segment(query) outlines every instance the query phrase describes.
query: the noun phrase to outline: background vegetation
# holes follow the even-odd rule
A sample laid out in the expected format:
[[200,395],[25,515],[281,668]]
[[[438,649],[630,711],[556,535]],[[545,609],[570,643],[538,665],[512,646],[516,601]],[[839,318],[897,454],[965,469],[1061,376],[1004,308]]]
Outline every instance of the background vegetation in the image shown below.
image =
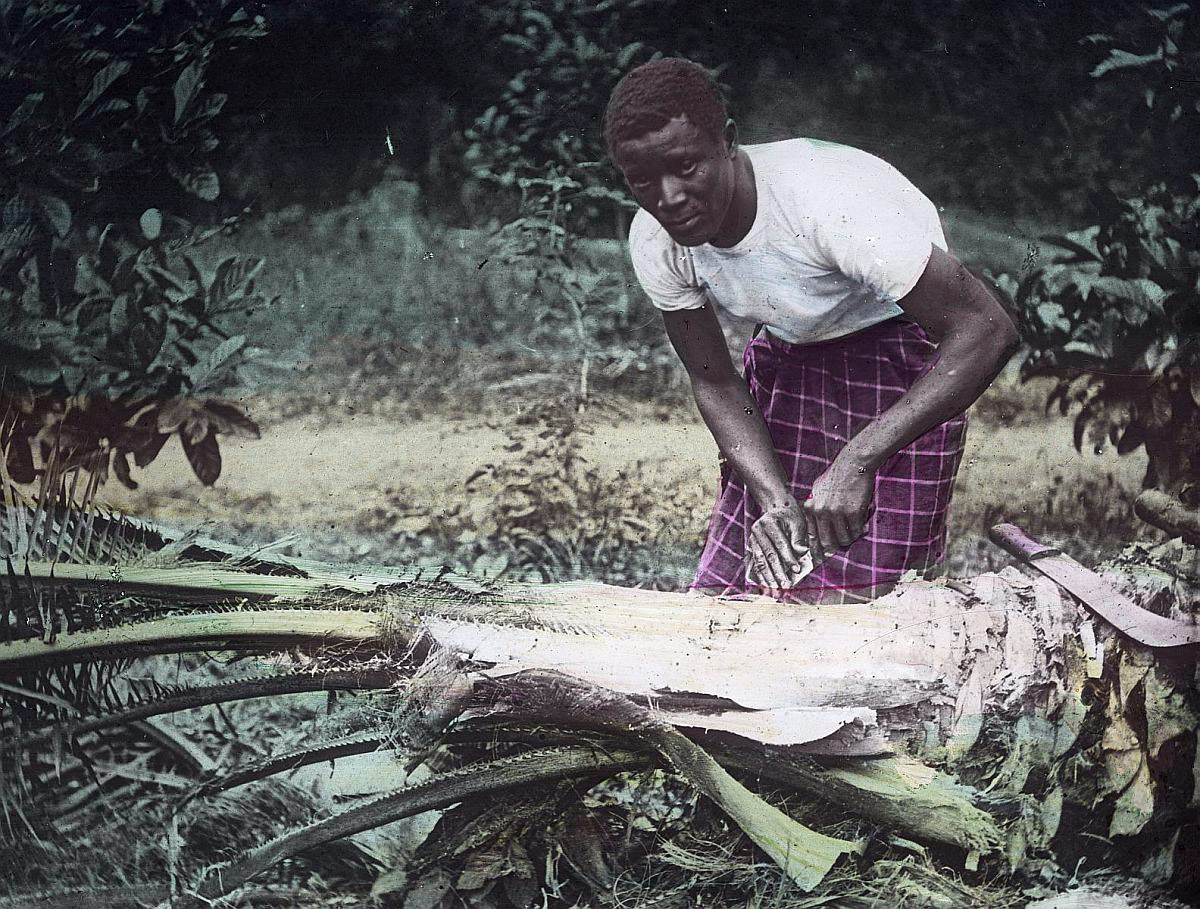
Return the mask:
[[[554,462],[567,499],[542,501],[538,512],[574,515],[581,484],[605,482],[631,502],[690,502],[667,538],[625,524],[623,546],[691,551],[701,533],[708,492],[664,494],[658,477],[579,472],[559,456],[605,413],[604,401],[646,401],[691,416],[683,382],[654,315],[633,282],[620,241],[632,206],[603,152],[598,122],[607,93],[624,70],[658,53],[683,53],[718,69],[748,142],[801,134],[857,143],[894,161],[942,204],[949,233],[965,261],[991,270],[1019,300],[1031,353],[1023,372],[1053,379],[1023,394],[999,389],[978,409],[977,434],[1036,422],[1043,393],[1076,418],[1075,445],[1151,452],[1145,480],[1190,496],[1196,470],[1179,441],[1196,432],[1196,15],[1187,4],[877,4],[843,0],[788,12],[671,0],[397,3],[142,2],[101,8],[49,1],[9,5],[4,13],[5,235],[0,276],[6,309],[6,417],[0,427],[9,477],[52,487],[80,464],[96,484],[111,470],[128,485],[176,433],[197,475],[211,483],[220,471],[219,433],[253,437],[258,426],[226,393],[269,395],[252,403],[256,419],[283,419],[327,406],[403,416],[524,409],[544,436],[510,442],[535,473]],[[441,539],[429,557],[511,569],[512,541],[472,502],[439,519],[436,503],[407,500],[397,521],[408,530],[370,552],[392,562]],[[555,569],[635,582],[648,563],[611,555],[614,504],[606,501]],[[1074,490],[1064,480],[1019,506],[1035,529],[1055,531]],[[1002,496],[963,484],[958,519],[971,549]],[[1105,464],[1088,482],[1126,485],[1130,471]],[[1103,529],[1130,517],[1120,504],[1084,524]],[[1039,235],[1072,229],[1060,262]],[[677,584],[689,555],[662,577],[649,570],[642,581]],[[273,532],[318,522],[277,514]],[[387,519],[370,515],[355,524],[370,537]],[[509,469],[490,465],[490,498]],[[545,574],[526,544],[521,569]],[[546,417],[546,397],[561,401],[559,416]]]

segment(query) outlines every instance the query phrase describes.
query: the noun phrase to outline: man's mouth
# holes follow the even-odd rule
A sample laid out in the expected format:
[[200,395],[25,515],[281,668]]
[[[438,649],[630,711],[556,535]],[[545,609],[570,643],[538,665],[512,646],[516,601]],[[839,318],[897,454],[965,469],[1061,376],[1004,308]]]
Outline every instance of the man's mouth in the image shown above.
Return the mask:
[[676,232],[680,232],[685,230],[690,227],[694,226],[700,218],[700,214],[696,213],[686,218],[667,222],[665,225],[669,231]]

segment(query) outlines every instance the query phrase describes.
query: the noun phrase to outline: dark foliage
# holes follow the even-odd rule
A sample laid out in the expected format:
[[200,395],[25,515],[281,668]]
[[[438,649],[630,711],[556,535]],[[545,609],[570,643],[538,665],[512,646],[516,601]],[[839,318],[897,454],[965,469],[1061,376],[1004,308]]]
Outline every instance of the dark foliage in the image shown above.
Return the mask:
[[259,263],[229,257],[207,276],[187,251],[208,236],[192,227],[221,192],[211,159],[220,142],[215,130],[228,96],[207,86],[206,77],[225,55],[262,34],[263,25],[235,3],[148,0],[118,5],[42,0],[0,4],[0,121],[4,140],[0,148],[0,362],[0,449],[8,482],[29,483],[41,476],[42,490],[54,489],[69,471],[81,468],[90,475],[83,499],[112,472],[130,486],[130,457],[140,467],[154,459],[169,435],[177,433],[200,480],[211,484],[219,472],[218,433],[257,434],[254,424],[237,406],[207,399],[228,381],[244,353],[245,341],[222,328],[230,314],[265,302],[253,286]]
[[1076,407],[1075,440],[1078,448],[1087,435],[1093,445],[1113,444],[1124,454],[1145,445],[1150,461],[1144,485],[1167,489],[1195,505],[1200,491],[1200,297],[1200,163],[1195,152],[1200,119],[1200,17],[1188,4],[1148,9],[1119,35],[1096,34],[1089,41],[1108,50],[1091,75],[1116,82],[1129,103],[1129,130],[1150,137],[1165,152],[1155,181],[1122,193],[1115,177],[1099,182],[1091,198],[1100,223],[1084,231],[1049,239],[1065,253],[1023,277],[1018,293],[1025,337],[1033,349],[1023,368],[1023,375],[1056,375],[1059,381],[1049,400],[1065,414]]
[[[1087,177],[1111,162],[1131,178],[1154,171],[1160,150],[1144,139],[1111,141],[1124,130],[1117,87],[1088,95],[1087,69],[1103,57],[1103,50],[1080,42],[1090,34],[1112,31],[1138,14],[1135,3],[989,4],[835,0],[817,5],[735,4],[713,0],[611,0],[593,5],[557,0],[448,0],[432,5],[358,0],[336,5],[308,0],[263,6],[271,30],[252,56],[244,56],[217,76],[244,131],[234,157],[238,191],[269,206],[327,200],[370,185],[389,164],[422,181],[427,203],[460,223],[487,217],[490,209],[467,177],[477,163],[513,163],[540,170],[555,164],[603,161],[599,119],[615,77],[653,54],[684,55],[717,69],[731,91],[734,111],[752,114],[759,132],[815,132],[884,153],[940,198],[1006,212],[1051,212],[1065,204],[1082,211]],[[601,163],[592,184],[619,190],[614,173]],[[482,140],[487,160],[462,155]],[[612,236],[612,218],[599,220],[599,233]]]

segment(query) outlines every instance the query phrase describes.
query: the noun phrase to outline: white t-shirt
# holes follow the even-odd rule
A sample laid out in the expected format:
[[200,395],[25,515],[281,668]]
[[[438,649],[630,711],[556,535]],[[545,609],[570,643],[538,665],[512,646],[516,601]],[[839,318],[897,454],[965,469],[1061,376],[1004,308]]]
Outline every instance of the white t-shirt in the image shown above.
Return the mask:
[[656,307],[665,311],[700,308],[710,299],[729,312],[766,325],[782,340],[803,343],[826,340],[846,335],[902,314],[896,302],[910,291],[925,269],[934,244],[945,250],[946,242],[935,206],[895,168],[864,151],[806,138],[742,147],[752,162],[757,190],[757,216],[748,234],[734,247],[720,248],[707,244],[690,248],[679,246],[647,211],[637,211],[629,232],[630,254],[639,282]]

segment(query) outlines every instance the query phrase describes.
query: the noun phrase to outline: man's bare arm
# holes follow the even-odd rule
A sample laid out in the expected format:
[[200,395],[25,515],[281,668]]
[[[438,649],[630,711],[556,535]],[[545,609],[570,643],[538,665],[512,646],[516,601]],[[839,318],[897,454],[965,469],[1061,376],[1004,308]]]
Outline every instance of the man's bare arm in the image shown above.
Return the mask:
[[668,336],[689,374],[697,406],[717,444],[739,474],[764,516],[750,531],[751,556],[761,554],[765,564],[761,567],[768,587],[787,588],[795,575],[804,548],[802,512],[790,491],[788,479],[779,462],[768,429],[746,385],[733,366],[722,330],[711,305],[698,309],[663,312]]
[[810,537],[814,531],[819,541],[817,557],[837,547],[848,545],[861,535],[867,518],[876,470],[891,456],[930,429],[966,410],[989,385],[1020,344],[1016,326],[999,299],[949,253],[935,247],[925,270],[912,291],[898,305],[939,344],[931,367],[900,399],[852,438],[813,488],[813,495],[805,507]]

